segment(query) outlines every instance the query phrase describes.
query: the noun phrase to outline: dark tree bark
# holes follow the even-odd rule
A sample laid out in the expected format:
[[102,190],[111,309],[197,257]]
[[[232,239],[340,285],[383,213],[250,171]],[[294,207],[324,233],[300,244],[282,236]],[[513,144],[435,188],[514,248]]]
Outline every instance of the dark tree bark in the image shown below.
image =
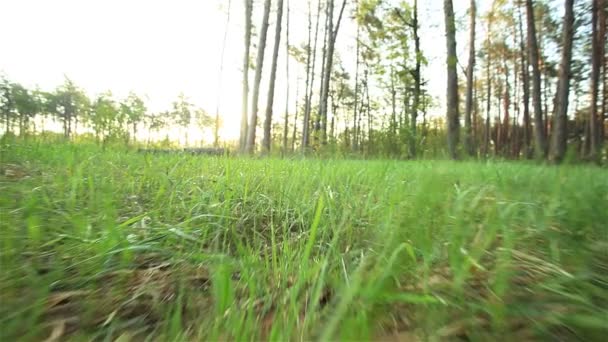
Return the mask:
[[277,5],[276,27],[275,32],[275,37],[273,54],[271,66],[271,70],[269,87],[267,99],[266,112],[264,126],[264,131],[262,148],[264,153],[270,153],[272,120],[274,100],[274,95],[276,79],[278,56],[280,44],[282,25],[283,4],[283,0],[278,0]]
[[533,0],[526,0],[526,5],[528,32],[528,44],[529,62],[532,66],[532,86],[533,90],[532,95],[534,110],[535,154],[538,159],[542,159],[545,158],[547,151],[547,144],[545,132],[545,128],[543,122],[542,99],[541,94],[541,75],[539,65],[539,53],[536,34]]
[[588,139],[590,142],[590,148],[589,155],[590,159],[598,159],[600,156],[602,141],[600,141],[600,130],[599,125],[604,123],[598,119],[603,117],[603,113],[598,117],[598,105],[599,81],[601,66],[604,56],[604,50],[606,26],[605,4],[605,0],[593,0],[592,12],[592,60],[591,83],[591,106],[589,116],[589,132]]
[[446,62],[447,66],[447,110],[446,117],[448,125],[447,139],[448,143],[448,150],[449,154],[452,159],[458,159],[457,147],[459,138],[459,119],[458,96],[457,64],[456,45],[456,33],[455,20],[452,0],[444,0],[445,29],[446,31],[447,58]]
[[255,148],[255,144],[257,124],[259,93],[263,67],[267,34],[269,23],[268,24],[270,10],[271,0],[265,0],[263,14],[261,29],[259,39],[256,63],[256,69],[252,99],[252,106],[251,119],[249,123],[248,129],[246,149],[248,153],[253,153]]
[[572,56],[572,49],[574,33],[574,14],[573,10],[574,0],[565,0],[565,13],[563,21],[562,44],[561,62],[560,64],[558,85],[555,99],[556,107],[554,117],[552,159],[556,162],[561,162],[565,155],[567,147],[567,135],[568,137],[567,126],[568,116],[567,116],[569,101],[571,64]]
[[240,133],[240,147],[241,151],[245,151],[247,139],[248,125],[248,105],[249,85],[249,59],[250,55],[252,20],[253,0],[245,0],[245,35],[244,39],[245,45],[243,63],[243,78],[242,101],[242,109]]
[[518,6],[519,22],[520,48],[520,52],[522,80],[522,87],[523,93],[522,95],[524,108],[523,109],[523,143],[524,157],[528,159],[531,158],[532,152],[530,144],[531,130],[530,111],[529,107],[530,97],[529,65],[526,56],[526,50],[523,27],[523,22],[521,6]]
[[416,61],[414,73],[414,93],[410,123],[410,141],[409,146],[411,158],[415,158],[417,153],[416,148],[417,139],[416,135],[417,131],[417,119],[420,101],[421,83],[421,62],[422,54],[420,48],[420,39],[418,31],[419,30],[418,7],[418,0],[414,1],[412,26],[413,30],[416,57]]
[[464,141],[465,145],[465,149],[470,156],[474,156],[474,146],[472,138],[471,117],[473,106],[473,80],[475,64],[475,57],[476,13],[476,5],[475,0],[471,0],[470,5],[470,26],[469,56],[467,72],[467,89],[465,111],[465,137]]

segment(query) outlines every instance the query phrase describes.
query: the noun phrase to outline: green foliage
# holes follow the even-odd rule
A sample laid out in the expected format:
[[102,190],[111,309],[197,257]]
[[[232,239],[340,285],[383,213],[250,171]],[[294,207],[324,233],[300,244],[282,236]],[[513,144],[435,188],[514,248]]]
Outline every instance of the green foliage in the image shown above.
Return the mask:
[[547,167],[521,163],[419,162],[324,160],[286,160],[139,154],[131,151],[45,141],[18,142],[4,138],[1,145],[0,252],[0,330],[5,339],[41,340],[58,333],[60,339],[249,340],[387,340],[395,336],[417,340],[539,340],[568,339],[601,340],[607,332],[603,321],[607,313],[606,270],[608,182],[604,169],[580,166]]

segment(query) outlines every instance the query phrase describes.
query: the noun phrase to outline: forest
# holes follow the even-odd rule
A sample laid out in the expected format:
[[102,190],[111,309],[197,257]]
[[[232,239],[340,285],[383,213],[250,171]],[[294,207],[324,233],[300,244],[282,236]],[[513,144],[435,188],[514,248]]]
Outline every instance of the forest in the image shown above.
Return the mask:
[[[216,0],[214,12],[195,14],[213,24],[214,31],[189,33],[213,39],[218,49],[204,47],[217,63],[204,60],[218,75],[206,81],[205,102],[189,91],[169,85],[162,102],[132,86],[96,92],[105,72],[119,84],[128,79],[104,69],[71,74],[57,67],[62,84],[46,81],[18,47],[0,54],[0,268],[0,339],[5,340],[309,341],[381,341],[526,340],[603,341],[608,331],[608,114],[607,0]],[[59,1],[56,8],[76,18],[86,6],[128,11],[110,1],[78,5]],[[0,3],[0,10],[23,21],[33,9],[19,10]],[[169,61],[145,72],[164,74],[181,71]],[[186,16],[186,0],[162,4]],[[163,39],[133,24],[131,29],[154,41]],[[143,42],[117,58],[127,60],[128,54],[145,53]],[[9,61],[11,54],[23,58],[24,69]],[[67,59],[73,50],[48,52]],[[137,11],[158,6],[145,1]],[[140,74],[140,85],[154,82]]]

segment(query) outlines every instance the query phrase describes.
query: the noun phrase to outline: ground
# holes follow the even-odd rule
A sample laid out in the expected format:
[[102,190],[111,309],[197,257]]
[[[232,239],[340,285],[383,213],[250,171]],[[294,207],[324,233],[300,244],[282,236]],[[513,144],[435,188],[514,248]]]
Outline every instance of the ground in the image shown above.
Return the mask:
[[559,339],[601,340],[608,331],[608,171],[591,166],[549,166],[507,162],[371,161],[295,159],[259,159],[181,155],[152,155],[124,149],[102,149],[93,145],[34,142],[3,142],[0,163],[0,234],[1,254],[0,293],[0,335],[7,340],[75,339],[164,340],[340,340],[365,339],[400,341],[469,339],[474,340]]

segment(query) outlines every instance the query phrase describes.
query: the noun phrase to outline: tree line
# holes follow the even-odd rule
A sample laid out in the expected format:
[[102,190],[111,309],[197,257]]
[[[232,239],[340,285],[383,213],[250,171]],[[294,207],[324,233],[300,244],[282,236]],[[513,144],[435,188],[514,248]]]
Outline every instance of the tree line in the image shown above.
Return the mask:
[[[305,75],[304,91],[295,98],[297,110],[293,115],[285,114],[280,147],[282,151],[321,151],[325,149],[347,151],[354,153],[412,158],[444,151],[451,158],[475,157],[536,158],[561,162],[568,154],[579,159],[596,160],[601,159],[606,133],[607,78],[606,73],[606,19],[607,5],[605,0],[493,0],[486,13],[479,13],[476,0],[469,2],[467,25],[455,17],[452,0],[444,0],[443,5],[446,46],[446,113],[441,117],[427,115],[437,101],[429,95],[423,71],[428,62],[421,48],[419,1],[360,0],[356,1],[308,0],[308,41],[293,45],[286,43],[287,56],[296,60]],[[243,83],[243,98],[240,149],[250,153],[254,151],[259,104],[260,80],[264,66],[265,46],[272,0],[264,0],[255,61],[255,73],[252,95],[249,94],[253,0],[245,0],[245,25]],[[281,37],[282,13],[285,0],[276,0],[275,52],[272,56],[262,151],[270,150],[272,111],[277,51]],[[342,63],[344,56],[334,49],[342,20],[352,20],[356,26],[355,57],[355,70],[346,70]],[[467,26],[468,31],[468,57],[465,64],[458,59],[456,36]]]
[[[438,99],[432,96],[426,74],[430,62],[420,42],[425,40],[422,24],[428,25],[429,17],[423,20],[418,0],[305,0],[306,37],[304,41],[290,41],[290,0],[243,0],[244,24],[242,67],[242,104],[239,141],[234,145],[243,153],[334,153],[402,158],[414,158],[443,155],[454,159],[469,158],[547,159],[557,162],[569,159],[599,161],[606,156],[607,55],[606,36],[607,0],[492,0],[488,2],[468,1],[466,17],[457,17],[452,0],[443,0],[445,37],[446,113],[438,113]],[[26,131],[36,115],[51,116],[62,123],[65,137],[69,137],[79,124],[91,128],[100,141],[118,135],[128,142],[141,127],[160,135],[171,127],[180,127],[186,136],[192,125],[214,131],[214,145],[218,146],[221,117],[219,104],[214,117],[188,103],[183,95],[176,100],[171,111],[151,114],[142,99],[133,94],[119,102],[108,93],[91,100],[69,80],[52,92],[29,90],[3,77],[0,93],[2,116],[7,131],[18,125],[20,131]],[[276,97],[284,97],[286,105],[283,113],[273,113]],[[337,49],[339,40],[352,40],[353,52]],[[222,51],[225,50],[231,5],[229,0]],[[287,89],[274,89],[281,74],[286,77]],[[352,34],[339,34],[347,20]],[[466,58],[458,58],[460,44],[466,48]],[[261,89],[263,75],[269,78],[268,89]],[[219,86],[224,65],[222,52]],[[462,35],[469,37],[466,41],[456,41]],[[285,59],[279,60],[281,50]]]
[[[216,120],[204,110],[195,106],[181,93],[173,103],[170,110],[155,113],[148,110],[144,99],[132,92],[124,99],[117,99],[108,91],[91,98],[71,80],[66,78],[64,83],[52,91],[43,91],[39,89],[29,89],[18,83],[9,80],[3,76],[0,80],[0,107],[5,135],[18,133],[22,136],[45,131],[45,123],[59,123],[62,129],[64,138],[70,139],[78,132],[90,132],[99,143],[106,143],[111,140],[122,141],[128,144],[147,136],[149,144],[152,137],[168,139],[167,130],[172,127],[178,129],[187,143],[189,139],[188,133],[193,126],[201,130],[217,129]],[[141,129],[147,130],[146,134],[142,134]]]

